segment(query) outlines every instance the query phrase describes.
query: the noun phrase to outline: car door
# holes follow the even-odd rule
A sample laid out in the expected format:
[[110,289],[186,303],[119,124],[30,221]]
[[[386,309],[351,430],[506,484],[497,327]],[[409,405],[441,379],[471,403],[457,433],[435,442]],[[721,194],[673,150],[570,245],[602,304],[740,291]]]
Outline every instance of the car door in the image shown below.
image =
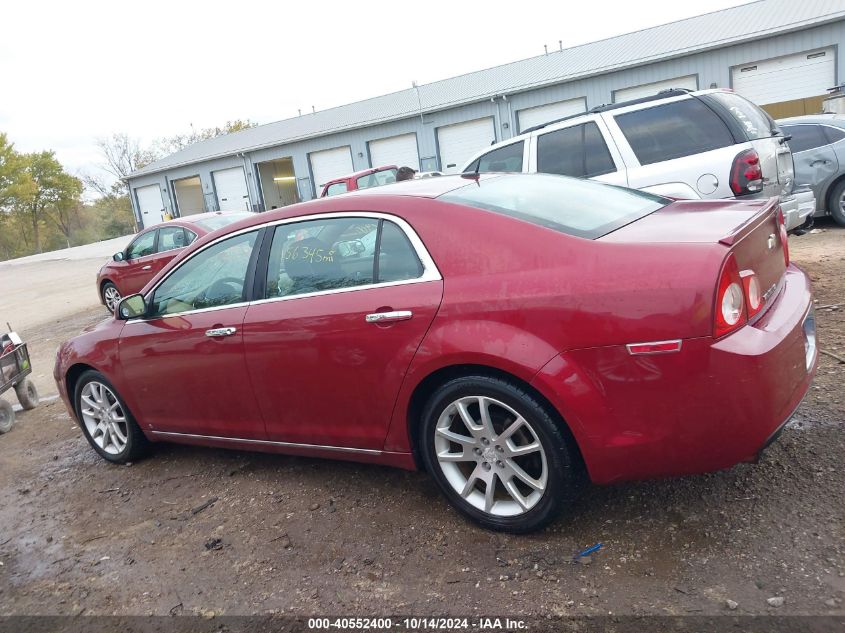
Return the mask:
[[628,180],[624,162],[600,117],[595,116],[590,118],[544,128],[532,135],[531,153],[529,171],[592,179],[618,185],[627,186]]
[[396,217],[373,214],[334,214],[330,217],[277,225],[264,267],[260,298],[249,307],[243,326],[247,364],[271,441],[359,449],[382,449],[398,391],[412,358],[438,310],[442,296],[442,279],[413,229]]
[[[787,142],[791,148],[795,171],[795,181],[797,185],[808,185],[812,188],[819,205],[823,205],[823,195],[828,182],[839,173],[839,162],[835,151],[826,132],[826,127],[818,124],[785,124],[780,126],[785,135],[793,137]],[[834,135],[838,130],[830,128]]]
[[265,435],[262,417],[254,397],[245,362],[242,323],[247,310],[254,250],[260,230],[252,230],[212,242],[185,260],[158,284],[147,296],[148,316],[128,321],[121,333],[119,350],[123,377],[132,398],[132,410],[144,428],[158,432],[249,439],[263,439]]
[[154,269],[156,257],[156,242],[158,229],[151,229],[137,236],[126,249],[125,256],[125,265],[120,277],[119,289],[124,297],[136,293],[142,289],[155,273]]

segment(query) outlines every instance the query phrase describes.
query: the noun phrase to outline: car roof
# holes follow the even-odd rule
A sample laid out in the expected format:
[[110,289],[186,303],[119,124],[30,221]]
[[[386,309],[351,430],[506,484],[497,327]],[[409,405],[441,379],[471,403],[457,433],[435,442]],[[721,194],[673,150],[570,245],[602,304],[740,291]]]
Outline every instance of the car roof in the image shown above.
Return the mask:
[[845,127],[845,115],[830,113],[820,113],[818,114],[798,116],[779,119],[775,123],[782,124],[817,123],[821,123],[830,124],[841,127]]
[[380,171],[399,168],[395,165],[386,165],[384,166],[374,167],[359,171],[327,181],[324,186],[338,182],[342,182],[350,179],[354,179]]

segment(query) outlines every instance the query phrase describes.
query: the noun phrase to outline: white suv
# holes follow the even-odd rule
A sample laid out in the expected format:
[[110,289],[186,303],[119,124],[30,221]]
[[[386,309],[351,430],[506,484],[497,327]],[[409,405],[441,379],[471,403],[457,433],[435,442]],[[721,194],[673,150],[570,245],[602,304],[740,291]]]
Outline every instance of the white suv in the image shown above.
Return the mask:
[[650,97],[594,108],[590,111],[529,129],[520,135],[490,147],[472,157],[464,167],[463,172],[539,172],[589,178],[677,198],[739,198],[780,196],[788,230],[796,229],[815,209],[815,200],[810,192],[793,192],[794,172],[792,156],[787,140],[770,116],[753,103],[731,91],[717,90],[694,91],[669,90]]

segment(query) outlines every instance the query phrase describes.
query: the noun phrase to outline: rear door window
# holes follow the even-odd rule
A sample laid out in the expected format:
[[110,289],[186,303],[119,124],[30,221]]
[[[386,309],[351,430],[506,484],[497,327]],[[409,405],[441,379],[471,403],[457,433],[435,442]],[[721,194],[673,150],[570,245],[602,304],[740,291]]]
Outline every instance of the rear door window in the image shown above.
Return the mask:
[[840,128],[836,128],[825,125],[826,126],[822,126],[829,143],[835,143],[845,138],[845,130]]
[[694,97],[614,116],[616,121],[641,165],[647,165],[713,150],[734,145],[734,140],[727,126],[712,110]]
[[519,141],[496,149],[482,156],[474,162],[466,170],[470,172],[486,173],[491,172],[521,172],[523,165],[524,141]]
[[829,142],[821,125],[814,125],[807,124],[803,125],[784,125],[782,128],[785,134],[792,137],[788,142],[789,147],[793,153],[797,153],[820,147],[828,144]]
[[182,227],[164,227],[159,229],[159,237],[158,241],[157,252],[164,252],[184,247],[186,244],[185,233]]
[[327,190],[326,195],[329,196],[345,193],[347,190],[347,182],[338,182],[330,185]]
[[615,165],[600,130],[595,122],[589,122],[538,135],[537,166],[538,172],[578,177],[589,178],[616,171]]
[[397,168],[377,171],[372,173],[358,178],[356,183],[358,189],[368,188],[396,182]]

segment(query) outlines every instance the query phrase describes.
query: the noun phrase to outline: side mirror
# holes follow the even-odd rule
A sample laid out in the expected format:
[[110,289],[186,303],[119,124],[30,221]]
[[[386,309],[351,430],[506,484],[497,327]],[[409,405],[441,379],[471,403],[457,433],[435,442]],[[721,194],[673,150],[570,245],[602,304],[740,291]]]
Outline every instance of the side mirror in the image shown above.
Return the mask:
[[117,262],[124,261],[125,257],[125,255],[123,251],[116,253],[113,256],[113,260]]
[[147,311],[147,306],[143,295],[139,294],[135,294],[121,300],[117,309],[117,318],[120,320],[126,320],[143,317]]

